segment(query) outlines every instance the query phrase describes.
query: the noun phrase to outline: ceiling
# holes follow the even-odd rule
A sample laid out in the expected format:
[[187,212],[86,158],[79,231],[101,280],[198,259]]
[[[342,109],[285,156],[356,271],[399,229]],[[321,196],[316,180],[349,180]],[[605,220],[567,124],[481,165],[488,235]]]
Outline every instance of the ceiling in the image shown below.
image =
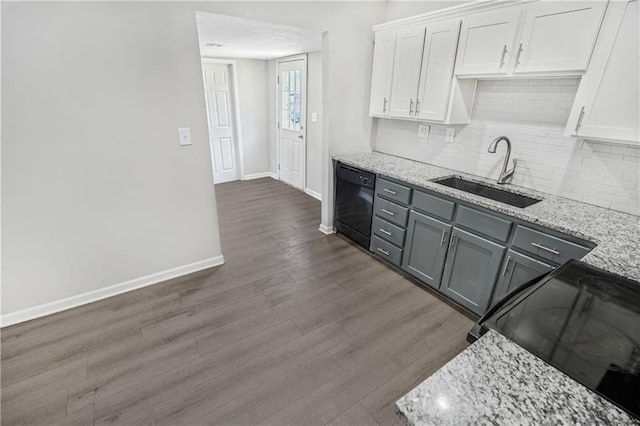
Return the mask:
[[[292,55],[322,50],[322,31],[272,23],[263,21],[209,13],[198,12],[196,15],[198,30],[201,56],[206,57],[241,58],[261,59],[265,60],[279,58]],[[208,47],[207,44],[216,44]]]

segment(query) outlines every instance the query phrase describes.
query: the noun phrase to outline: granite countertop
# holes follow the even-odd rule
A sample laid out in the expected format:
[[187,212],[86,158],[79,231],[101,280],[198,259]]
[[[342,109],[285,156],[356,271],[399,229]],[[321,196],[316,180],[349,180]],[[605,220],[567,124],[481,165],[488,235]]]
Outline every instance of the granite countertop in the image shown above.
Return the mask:
[[398,401],[396,405],[396,412],[407,425],[475,424],[518,425],[576,424],[585,425],[640,425],[639,421],[608,401],[498,333],[490,329],[485,335]]
[[393,178],[465,201],[595,243],[598,245],[581,260],[589,264],[640,282],[640,217],[508,184],[499,186],[501,189],[535,198],[543,198],[541,202],[525,208],[519,208],[432,182],[437,179],[453,176],[460,177],[490,186],[499,187],[491,180],[453,170],[377,152],[335,155],[333,158],[346,164]]

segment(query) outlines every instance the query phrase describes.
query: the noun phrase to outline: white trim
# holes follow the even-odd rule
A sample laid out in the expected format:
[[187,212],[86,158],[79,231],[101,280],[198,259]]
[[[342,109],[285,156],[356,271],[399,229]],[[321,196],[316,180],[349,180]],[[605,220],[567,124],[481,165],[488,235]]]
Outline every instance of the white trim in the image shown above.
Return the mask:
[[307,194],[316,199],[320,201],[322,201],[322,195],[319,193],[308,188],[307,188],[303,191]]
[[278,178],[276,174],[271,172],[262,172],[264,173],[259,173],[247,175],[243,176],[243,180],[250,180],[268,177],[270,177],[277,180]]
[[0,325],[4,327],[27,321],[76,307],[151,285],[156,284],[174,278],[224,264],[224,257],[221,255],[215,257],[145,276],[103,288],[56,301],[2,315],[0,318]]
[[319,231],[323,233],[323,234],[330,235],[335,233],[334,227],[332,226],[325,226],[324,224],[320,224],[319,229]]

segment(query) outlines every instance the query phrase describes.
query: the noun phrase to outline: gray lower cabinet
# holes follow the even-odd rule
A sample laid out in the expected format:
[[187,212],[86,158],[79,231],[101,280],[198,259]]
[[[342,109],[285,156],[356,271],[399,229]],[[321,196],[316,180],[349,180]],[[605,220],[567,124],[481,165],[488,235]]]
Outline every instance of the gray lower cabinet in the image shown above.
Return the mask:
[[448,243],[452,226],[435,219],[412,210],[410,214],[405,249],[405,256],[402,265],[404,270],[435,289],[439,287],[447,252]]
[[552,266],[534,259],[528,256],[519,253],[510,249],[507,254],[502,266],[500,276],[493,295],[491,305],[495,304],[504,296],[528,281],[533,279],[552,270]]
[[495,282],[499,272],[506,247],[473,234],[454,227],[449,245],[449,249],[440,290],[444,294],[479,315],[483,314],[488,308]]

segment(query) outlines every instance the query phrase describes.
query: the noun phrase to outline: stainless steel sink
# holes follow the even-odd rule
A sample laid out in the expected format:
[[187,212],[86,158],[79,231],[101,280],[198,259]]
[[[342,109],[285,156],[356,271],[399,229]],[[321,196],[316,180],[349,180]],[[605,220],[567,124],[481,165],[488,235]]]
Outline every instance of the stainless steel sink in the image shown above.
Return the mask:
[[541,199],[537,199],[513,193],[477,183],[469,181],[456,177],[451,177],[432,181],[435,183],[477,195],[497,201],[517,207],[522,208],[527,207],[542,201]]

